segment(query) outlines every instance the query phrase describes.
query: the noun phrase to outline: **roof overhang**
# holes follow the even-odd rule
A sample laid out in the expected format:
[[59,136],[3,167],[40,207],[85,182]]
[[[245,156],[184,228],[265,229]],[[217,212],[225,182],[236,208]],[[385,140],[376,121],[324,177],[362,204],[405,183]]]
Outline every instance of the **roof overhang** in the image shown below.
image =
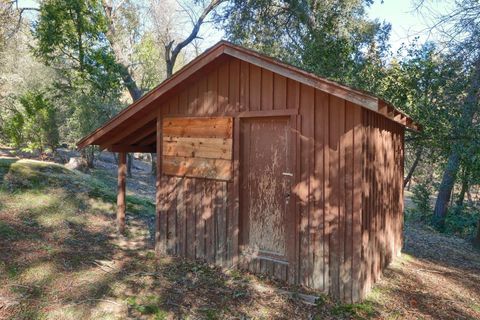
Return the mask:
[[[410,117],[395,108],[390,104],[372,95],[326,79],[245,48],[237,46],[225,41],[220,41],[181,69],[168,79],[133,103],[110,120],[77,143],[78,148],[83,148],[89,145],[99,145],[101,149],[107,148],[112,151],[137,152],[154,152],[155,133],[156,127],[154,123],[157,114],[151,111],[159,105],[161,97],[167,97],[168,93],[185,81],[224,56],[229,56],[239,59],[301,83],[318,89],[351,102],[380,114],[400,124],[405,127],[416,131],[420,130],[420,126],[413,121]],[[106,137],[114,131],[118,131],[113,143],[106,142]],[[126,123],[130,121],[135,123],[127,127]]]

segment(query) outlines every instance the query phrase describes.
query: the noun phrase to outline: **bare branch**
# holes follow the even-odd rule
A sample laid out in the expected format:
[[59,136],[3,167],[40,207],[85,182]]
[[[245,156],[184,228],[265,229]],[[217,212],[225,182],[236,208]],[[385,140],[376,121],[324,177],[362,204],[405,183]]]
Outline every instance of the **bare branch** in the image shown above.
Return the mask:
[[191,32],[184,40],[179,43],[172,49],[174,41],[172,41],[166,46],[167,70],[167,75],[171,76],[173,72],[173,67],[178,55],[182,49],[192,42],[193,40],[197,38],[201,25],[203,24],[205,19],[209,14],[211,12],[223,2],[226,0],[212,0],[209,5],[205,7],[203,11],[194,24]]

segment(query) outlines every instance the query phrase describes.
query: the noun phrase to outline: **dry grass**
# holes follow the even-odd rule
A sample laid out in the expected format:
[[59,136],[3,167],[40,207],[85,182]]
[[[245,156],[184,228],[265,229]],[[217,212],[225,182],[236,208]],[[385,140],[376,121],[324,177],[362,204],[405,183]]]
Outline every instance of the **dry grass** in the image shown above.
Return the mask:
[[294,290],[277,283],[235,270],[223,270],[198,262],[191,262],[176,258],[156,258],[151,248],[151,214],[154,206],[143,198],[131,197],[128,218],[128,236],[118,237],[114,229],[114,194],[109,185],[85,175],[69,171],[58,165],[32,161],[0,159],[0,284],[0,319],[225,319],[348,319],[352,318],[411,319],[480,319],[480,254],[464,241],[409,226],[406,233],[406,254],[391,267],[369,297],[364,303],[352,305],[337,304],[321,295],[316,307],[307,305],[295,295],[286,295],[277,289]]

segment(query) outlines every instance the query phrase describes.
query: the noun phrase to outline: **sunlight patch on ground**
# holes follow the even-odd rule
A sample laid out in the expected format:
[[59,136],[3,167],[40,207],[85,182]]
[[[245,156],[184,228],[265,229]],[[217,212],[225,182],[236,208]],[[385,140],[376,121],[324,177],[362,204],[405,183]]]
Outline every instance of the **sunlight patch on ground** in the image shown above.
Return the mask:
[[[364,302],[355,304],[340,304],[322,295],[315,306],[305,304],[296,296],[298,288],[291,288],[283,284],[233,269],[226,270],[203,263],[168,257],[157,258],[152,249],[151,236],[148,231],[154,206],[141,197],[130,200],[140,209],[127,212],[127,236],[118,236],[115,231],[115,186],[109,187],[102,181],[82,174],[32,161],[3,162],[0,158],[0,284],[0,307],[0,318],[41,319],[152,319],[184,318],[207,319],[222,318],[361,319],[376,318],[391,319],[414,318],[434,319],[439,318],[476,318],[480,315],[479,286],[480,280],[474,261],[480,261],[480,255],[459,241],[447,241],[445,237],[428,230],[407,230],[406,243],[411,247],[386,270],[385,274]],[[30,170],[17,170],[19,166],[31,166]]]
[[57,274],[57,268],[54,263],[50,262],[43,262],[45,263],[40,263],[28,268],[22,272],[19,277],[19,281],[25,285],[38,286],[42,286],[47,284],[53,280]]

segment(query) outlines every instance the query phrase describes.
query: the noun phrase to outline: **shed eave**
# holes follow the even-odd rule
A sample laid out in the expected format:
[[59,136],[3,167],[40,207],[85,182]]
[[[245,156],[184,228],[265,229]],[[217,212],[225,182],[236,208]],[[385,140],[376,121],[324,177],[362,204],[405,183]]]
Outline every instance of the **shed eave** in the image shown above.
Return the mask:
[[[410,117],[396,109],[390,104],[372,95],[318,76],[259,53],[252,50],[241,47],[222,40],[207,50],[189,63],[169,78],[140,98],[103,125],[82,139],[77,144],[77,148],[82,149],[89,145],[98,145],[103,138],[137,113],[146,111],[153,106],[153,102],[157,100],[201,69],[214,61],[223,55],[227,55],[263,68],[285,77],[312,87],[343,99],[382,115],[406,127],[415,131],[420,131],[420,126],[413,121]],[[387,105],[393,112],[382,110],[382,105]]]

